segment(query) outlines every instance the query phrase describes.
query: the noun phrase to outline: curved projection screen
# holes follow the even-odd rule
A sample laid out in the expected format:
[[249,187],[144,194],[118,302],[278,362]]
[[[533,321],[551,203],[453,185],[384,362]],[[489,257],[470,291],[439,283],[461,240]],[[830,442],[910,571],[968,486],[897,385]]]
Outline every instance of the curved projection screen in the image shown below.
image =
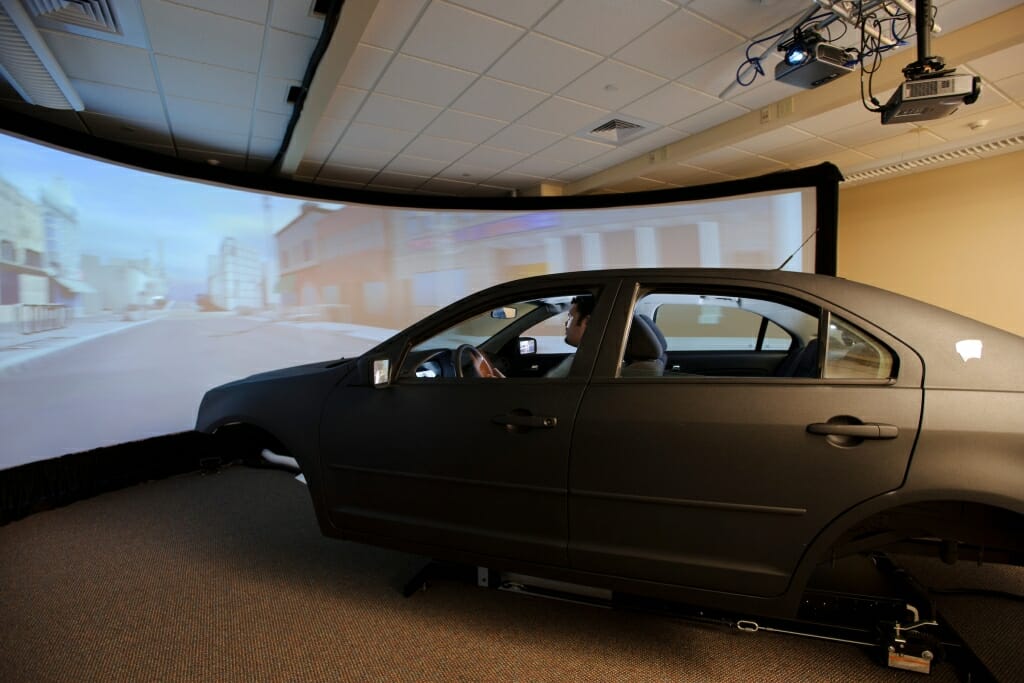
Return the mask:
[[210,387],[263,370],[359,354],[409,324],[463,296],[501,281],[550,272],[632,266],[777,267],[793,254],[786,269],[814,271],[814,236],[816,211],[815,188],[791,189],[721,199],[593,209],[522,211],[420,210],[308,201],[190,182],[96,161],[0,135],[0,433],[4,434],[0,469],[65,454],[192,429],[201,395]]

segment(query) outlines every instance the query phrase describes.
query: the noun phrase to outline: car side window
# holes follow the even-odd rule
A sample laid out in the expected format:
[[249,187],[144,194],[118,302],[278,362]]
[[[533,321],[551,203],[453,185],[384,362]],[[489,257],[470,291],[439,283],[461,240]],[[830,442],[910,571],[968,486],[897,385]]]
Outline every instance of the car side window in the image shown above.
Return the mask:
[[655,376],[665,377],[704,376],[759,377],[786,376],[819,377],[817,346],[820,309],[810,306],[726,291],[704,292],[656,292],[641,297],[635,305],[621,361],[620,377]]
[[829,321],[828,339],[824,368],[824,377],[828,379],[885,379],[893,376],[894,360],[892,353],[880,342],[850,323],[837,316],[832,315]]
[[570,368],[575,347],[567,344],[569,315],[576,297],[588,294],[581,292],[549,295],[504,303],[474,312],[455,323],[428,335],[425,339],[414,342],[401,367],[399,377],[404,380],[432,380],[440,378],[474,379],[485,378],[565,376],[561,374],[547,375],[548,371],[560,364]]

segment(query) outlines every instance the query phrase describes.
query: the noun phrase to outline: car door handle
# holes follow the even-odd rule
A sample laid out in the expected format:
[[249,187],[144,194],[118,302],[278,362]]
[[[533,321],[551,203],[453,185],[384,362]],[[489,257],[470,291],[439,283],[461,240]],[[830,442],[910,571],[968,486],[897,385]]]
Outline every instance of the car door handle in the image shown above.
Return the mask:
[[516,412],[499,415],[492,417],[492,422],[512,428],[514,427],[529,428],[554,428],[557,424],[557,418],[553,416],[541,416]]
[[895,439],[898,435],[898,426],[879,423],[852,424],[834,423],[812,423],[807,426],[807,431],[813,434],[851,437],[861,439]]

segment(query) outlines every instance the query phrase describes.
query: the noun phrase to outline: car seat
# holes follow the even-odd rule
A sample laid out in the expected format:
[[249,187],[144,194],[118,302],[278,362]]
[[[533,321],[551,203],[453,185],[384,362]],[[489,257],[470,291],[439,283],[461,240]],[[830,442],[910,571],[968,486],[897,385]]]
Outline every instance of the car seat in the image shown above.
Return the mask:
[[648,322],[649,317],[636,313],[633,318],[627,340],[624,356],[624,366],[619,375],[623,377],[659,377],[663,374],[666,363],[667,355],[665,338],[653,322]]

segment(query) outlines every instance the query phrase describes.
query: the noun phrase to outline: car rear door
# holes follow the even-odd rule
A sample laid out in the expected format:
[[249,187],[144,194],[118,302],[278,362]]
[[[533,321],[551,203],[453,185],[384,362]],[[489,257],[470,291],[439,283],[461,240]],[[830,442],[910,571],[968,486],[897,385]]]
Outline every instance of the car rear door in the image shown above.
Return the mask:
[[[671,374],[653,378],[616,377],[627,320],[632,318],[635,296],[627,293],[617,303],[592,380],[581,405],[572,446],[569,483],[570,565],[578,569],[692,587],[764,596],[782,594],[809,543],[832,519],[859,502],[901,486],[918,429],[922,398],[920,361],[911,350],[862,319],[831,317],[827,303],[772,287],[760,296],[818,311],[820,330],[857,329],[889,352],[898,371],[893,378],[868,379],[840,369],[833,372],[848,378],[750,377],[724,377]],[[746,287],[726,294],[745,298],[759,293]],[[839,368],[837,358],[828,358],[829,367]],[[667,288],[668,282],[639,284]]]

